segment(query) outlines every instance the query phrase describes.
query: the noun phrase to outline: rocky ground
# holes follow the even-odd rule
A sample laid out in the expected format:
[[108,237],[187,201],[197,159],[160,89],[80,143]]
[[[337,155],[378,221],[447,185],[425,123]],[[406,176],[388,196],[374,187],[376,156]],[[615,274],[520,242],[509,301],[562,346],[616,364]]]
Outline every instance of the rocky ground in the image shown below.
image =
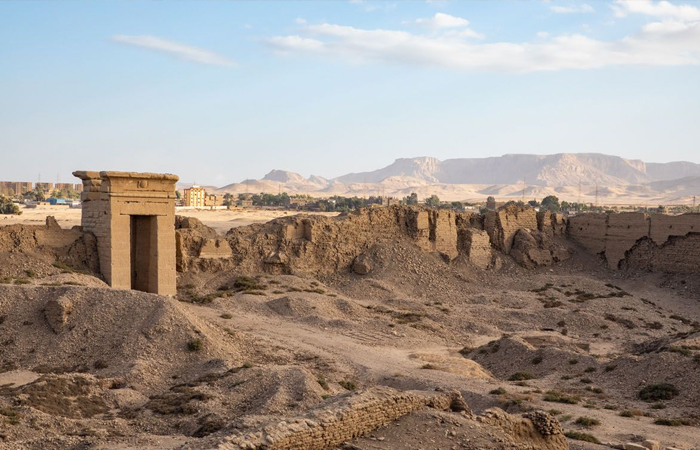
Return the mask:
[[609,271],[601,260],[568,243],[574,257],[553,267],[525,269],[504,256],[496,270],[479,270],[461,256],[448,263],[441,256],[424,252],[407,239],[378,239],[371,251],[373,267],[365,276],[346,270],[300,275],[244,273],[235,270],[192,270],[179,276],[177,298],[108,289],[99,278],[21,253],[5,253],[0,260],[0,449],[137,449],[213,448],[221,437],[244,433],[266,423],[286,421],[378,387],[402,391],[459,391],[475,416],[436,409],[419,410],[341,446],[347,449],[443,449],[540,448],[503,424],[491,408],[497,407],[515,415],[542,409],[558,419],[572,449],[604,449],[616,444],[654,439],[678,449],[697,449],[700,442],[700,288],[696,278]]

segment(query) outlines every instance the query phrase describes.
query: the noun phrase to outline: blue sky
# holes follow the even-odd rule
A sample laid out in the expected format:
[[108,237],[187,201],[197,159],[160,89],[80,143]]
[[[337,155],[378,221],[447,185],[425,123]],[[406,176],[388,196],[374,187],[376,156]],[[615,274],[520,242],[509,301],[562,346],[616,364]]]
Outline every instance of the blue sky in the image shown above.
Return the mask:
[[221,185],[247,178],[259,178],[273,168],[329,177],[383,167],[399,157],[434,156],[441,159],[521,153],[600,152],[653,162],[684,160],[700,163],[700,2],[628,1],[310,1],[84,2],[0,1],[0,180],[16,180],[73,181],[71,171],[79,169],[172,172],[186,182]]

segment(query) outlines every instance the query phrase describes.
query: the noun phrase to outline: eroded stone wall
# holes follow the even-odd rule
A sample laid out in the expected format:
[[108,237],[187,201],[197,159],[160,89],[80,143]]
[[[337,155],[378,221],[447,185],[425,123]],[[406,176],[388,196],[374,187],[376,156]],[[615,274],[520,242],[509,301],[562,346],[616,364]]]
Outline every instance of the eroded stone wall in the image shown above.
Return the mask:
[[659,214],[649,215],[642,213],[624,213],[620,214],[582,214],[569,218],[568,236],[593,253],[602,255],[611,269],[619,269],[623,268],[648,270],[656,272],[685,273],[700,273],[700,248],[698,244],[700,233],[700,214],[688,214],[673,216]]
[[414,411],[430,406],[443,410],[448,409],[452,401],[452,395],[447,393],[408,391],[401,392],[388,388],[377,387],[356,395],[350,395],[327,409],[314,411],[306,417],[288,421],[278,421],[253,433],[226,438],[215,446],[207,447],[222,450],[292,450],[296,449],[315,450],[322,450],[335,448],[344,442],[363,435]]
[[[356,258],[378,243],[401,240],[408,240],[425,252],[438,254],[448,262],[461,255],[483,270],[493,265],[493,249],[509,254],[516,234],[522,228],[533,232],[542,231],[543,237],[538,240],[539,249],[544,253],[550,252],[550,256],[531,259],[530,266],[556,262],[568,256],[553,239],[563,239],[562,217],[549,214],[538,223],[535,211],[531,208],[510,204],[500,210],[486,215],[416,207],[399,206],[366,209],[334,217],[314,215],[301,215],[277,219],[265,224],[258,224],[232,229],[225,235],[232,253],[229,258],[227,247],[213,251],[216,237],[207,235],[206,227],[178,225],[178,270],[196,267],[202,270],[218,269],[227,264],[244,272],[293,273],[327,274],[343,270],[349,270],[355,262],[360,273],[365,274],[367,265]],[[220,262],[213,264],[213,258],[218,258]]]
[[45,225],[13,225],[0,227],[0,254],[7,253],[22,253],[40,258],[45,261],[53,262],[59,261],[79,270],[85,270],[95,273],[99,273],[99,261],[97,255],[97,245],[95,237],[91,234],[83,233],[79,228],[62,229],[52,216],[48,216]]

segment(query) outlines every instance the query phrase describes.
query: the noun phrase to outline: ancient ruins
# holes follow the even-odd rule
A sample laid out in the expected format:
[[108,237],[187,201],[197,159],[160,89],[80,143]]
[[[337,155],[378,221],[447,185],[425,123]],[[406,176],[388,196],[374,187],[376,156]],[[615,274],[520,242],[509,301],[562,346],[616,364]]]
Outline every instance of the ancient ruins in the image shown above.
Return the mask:
[[[700,292],[700,215],[586,214],[568,217],[511,203],[483,214],[396,205],[331,216],[301,214],[234,228],[222,235],[195,218],[174,215],[175,175],[79,171],[84,188],[81,226],[65,230],[50,216],[45,224],[0,226],[0,382],[0,422],[17,423],[0,434],[11,450],[81,448],[87,445],[146,445],[157,440],[163,448],[183,450],[238,449],[365,449],[466,448],[567,450],[572,438],[616,448],[687,449],[697,435],[693,413],[700,398],[695,374],[700,368],[700,316],[693,307]],[[671,390],[653,404],[639,397],[649,383],[673,385]],[[670,432],[656,424],[675,424]],[[639,435],[640,423],[651,429]]]
[[174,230],[175,214],[175,184],[178,179],[176,175],[105,171],[101,172],[77,171],[72,174],[83,181],[82,204],[82,230],[96,236],[100,265],[100,272],[109,285],[118,289],[134,289],[164,295],[174,295],[176,291],[175,262],[175,234]]

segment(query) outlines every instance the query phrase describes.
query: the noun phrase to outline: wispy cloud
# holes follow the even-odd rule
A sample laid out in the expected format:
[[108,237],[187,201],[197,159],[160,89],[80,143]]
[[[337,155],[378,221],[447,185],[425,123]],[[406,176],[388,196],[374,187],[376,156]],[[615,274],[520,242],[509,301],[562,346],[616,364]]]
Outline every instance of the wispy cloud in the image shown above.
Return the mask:
[[613,9],[618,17],[624,17],[630,14],[642,14],[664,19],[673,19],[683,21],[700,21],[700,8],[686,4],[674,4],[667,1],[661,1],[655,2],[651,0],[616,0]]
[[484,38],[483,34],[477,32],[469,28],[469,21],[463,18],[443,13],[437,13],[432,17],[415,19],[417,20],[402,22],[405,24],[412,25],[416,25],[434,32],[438,32],[456,37],[464,37],[480,39]]
[[149,35],[116,35],[111,37],[114,42],[126,44],[152,50],[170,55],[179,59],[208,65],[225,66],[229,67],[236,65],[233,61],[214,52]]
[[443,13],[436,13],[433,17],[427,18],[420,18],[413,21],[418,25],[433,29],[455,28],[466,27],[469,25],[469,21],[463,18]]
[[550,10],[556,13],[563,14],[587,13],[591,13],[595,12],[594,8],[587,4],[583,3],[584,4],[575,4],[566,6],[554,5],[550,6]]
[[571,69],[591,69],[612,66],[634,65],[661,66],[700,65],[700,22],[670,24],[661,22],[647,25],[636,33],[617,40],[603,41],[576,34],[559,35],[550,38],[540,32],[539,39],[529,42],[509,42],[475,43],[454,33],[423,34],[382,29],[365,29],[328,23],[303,26],[298,35],[276,36],[262,41],[276,52],[291,55],[312,55],[335,58],[354,63],[380,63],[443,67],[452,69],[518,72],[549,71]]

